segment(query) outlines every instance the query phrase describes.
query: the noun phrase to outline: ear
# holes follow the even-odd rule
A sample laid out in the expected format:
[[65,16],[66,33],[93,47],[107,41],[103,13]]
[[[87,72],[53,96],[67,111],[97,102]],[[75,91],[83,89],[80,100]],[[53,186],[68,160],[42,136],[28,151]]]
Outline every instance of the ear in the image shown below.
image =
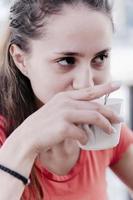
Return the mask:
[[21,72],[22,74],[28,77],[28,71],[26,63],[26,56],[25,54],[17,45],[13,44],[14,45],[11,45],[10,49],[10,53],[16,66]]

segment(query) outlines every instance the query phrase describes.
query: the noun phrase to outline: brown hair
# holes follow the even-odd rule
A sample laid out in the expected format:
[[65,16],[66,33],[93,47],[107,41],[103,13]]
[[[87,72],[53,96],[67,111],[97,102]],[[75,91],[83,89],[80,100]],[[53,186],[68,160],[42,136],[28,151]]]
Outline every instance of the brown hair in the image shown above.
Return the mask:
[[[111,7],[109,4],[108,0],[15,0],[10,10],[10,17],[8,30],[8,34],[2,49],[0,53],[1,54],[0,67],[0,111],[3,116],[7,119],[7,138],[16,127],[17,127],[30,115],[37,110],[35,102],[34,95],[29,79],[20,72],[18,68],[17,68],[9,51],[11,45],[15,44],[24,51],[28,53],[30,50],[29,39],[38,39],[42,37],[42,32],[45,33],[45,26],[47,23],[47,19],[50,15],[59,13],[62,9],[62,6],[65,4],[74,6],[78,3],[83,3],[90,8],[97,11],[103,12],[110,17],[112,22],[111,13]],[[29,187],[29,192],[31,188],[34,192],[34,199],[40,200],[43,199],[43,195],[40,183],[36,175],[36,169],[34,166],[31,175],[31,183]],[[28,199],[33,199],[32,197]]]

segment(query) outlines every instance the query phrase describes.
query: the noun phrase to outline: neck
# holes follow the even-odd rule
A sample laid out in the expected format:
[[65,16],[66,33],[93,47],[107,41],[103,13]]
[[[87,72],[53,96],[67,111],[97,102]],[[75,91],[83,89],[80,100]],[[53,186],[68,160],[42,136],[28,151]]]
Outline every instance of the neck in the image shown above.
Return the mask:
[[79,157],[80,150],[78,146],[76,141],[68,139],[63,142],[57,145],[50,149],[46,152],[42,152],[40,155],[40,158],[41,162],[45,168],[46,168],[50,171],[58,175],[66,175],[73,167],[76,163]]

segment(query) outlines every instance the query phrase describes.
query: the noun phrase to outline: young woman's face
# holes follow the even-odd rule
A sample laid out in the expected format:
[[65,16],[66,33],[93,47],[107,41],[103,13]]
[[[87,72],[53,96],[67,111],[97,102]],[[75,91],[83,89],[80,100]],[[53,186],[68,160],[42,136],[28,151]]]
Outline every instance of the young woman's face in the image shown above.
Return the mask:
[[110,51],[111,47],[112,33],[112,27],[111,20],[104,14],[96,11],[90,10],[86,7],[81,5],[74,8],[66,6],[60,15],[54,15],[50,17],[48,23],[47,27],[47,31],[45,37],[39,40],[35,40],[31,42],[31,54],[28,58],[28,62],[27,66],[28,74],[35,95],[40,102],[45,103],[58,92],[70,90],[75,90],[91,86],[102,83],[109,80]]

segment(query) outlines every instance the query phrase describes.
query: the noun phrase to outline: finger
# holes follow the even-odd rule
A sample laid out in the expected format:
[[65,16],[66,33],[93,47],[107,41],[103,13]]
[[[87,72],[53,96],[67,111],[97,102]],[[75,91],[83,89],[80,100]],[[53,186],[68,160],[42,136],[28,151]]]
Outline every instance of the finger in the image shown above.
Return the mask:
[[100,104],[95,102],[93,102],[92,105],[93,106],[89,109],[92,110],[92,109],[97,111],[98,112],[110,121],[111,124],[115,124],[114,123],[116,124],[119,123],[123,121],[121,117],[114,111],[109,107],[105,105]]
[[78,100],[93,100],[101,97],[105,95],[115,91],[119,89],[121,85],[120,82],[111,82],[113,83],[108,83],[100,85],[95,86],[91,88],[86,88],[78,90],[72,91],[67,92],[67,94],[70,98]]
[[93,101],[94,102],[90,101],[92,102],[88,101],[90,102],[86,101],[78,101],[72,100],[70,105],[68,106],[71,106],[72,109],[80,110],[80,111],[84,110],[89,111],[96,111],[103,115],[106,118],[111,122],[111,124],[115,123],[119,123],[123,120],[122,119],[121,117],[117,115],[117,113],[112,110],[107,106],[101,104]]
[[85,132],[87,136],[89,141],[90,140],[92,142],[96,141],[95,140],[95,135],[92,130],[91,130],[89,125],[85,124],[85,125],[82,124],[78,126],[80,127],[80,128],[85,131]]
[[72,123],[75,123],[81,125],[79,124],[84,124],[95,125],[102,129],[103,131],[109,134],[113,133],[114,131],[114,130],[111,124],[104,116],[99,113],[95,111],[84,111],[76,110],[78,111],[73,110],[70,115],[70,113],[67,114],[69,115],[66,115],[67,120]]
[[110,110],[112,109],[107,106],[101,105],[98,109],[100,113],[106,117],[110,122],[112,124],[116,124],[122,122],[123,120],[117,113],[112,110]]
[[76,140],[78,140],[81,144],[85,145],[88,141],[88,137],[85,131],[77,126],[73,124],[72,124],[66,133],[66,138],[70,138]]

